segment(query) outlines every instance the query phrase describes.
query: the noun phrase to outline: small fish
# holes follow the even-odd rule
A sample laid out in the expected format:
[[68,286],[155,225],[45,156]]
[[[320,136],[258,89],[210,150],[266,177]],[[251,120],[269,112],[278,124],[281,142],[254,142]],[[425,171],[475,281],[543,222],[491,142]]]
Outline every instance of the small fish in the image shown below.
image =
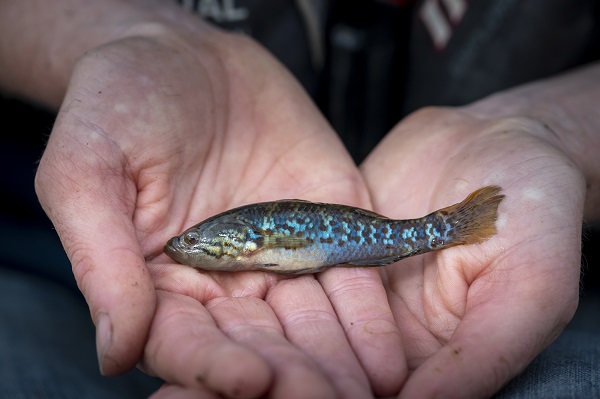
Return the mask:
[[331,266],[381,266],[390,264],[407,257],[458,245],[482,242],[495,234],[498,205],[503,199],[498,186],[489,186],[476,190],[460,203],[441,209],[419,219],[394,220],[370,211],[344,205],[317,203],[300,200],[285,200],[252,204],[236,208],[209,218],[168,241],[164,248],[165,253],[177,262],[204,270],[238,271],[257,270],[291,274],[314,273]]

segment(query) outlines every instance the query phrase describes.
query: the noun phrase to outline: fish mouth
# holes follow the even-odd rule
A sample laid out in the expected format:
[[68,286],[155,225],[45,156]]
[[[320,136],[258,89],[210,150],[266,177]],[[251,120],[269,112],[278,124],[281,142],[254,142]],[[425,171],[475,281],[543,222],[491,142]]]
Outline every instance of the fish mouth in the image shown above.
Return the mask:
[[163,248],[164,253],[174,260],[180,263],[181,263],[180,258],[181,260],[181,253],[178,249],[180,244],[179,243],[179,237],[173,237],[167,242]]

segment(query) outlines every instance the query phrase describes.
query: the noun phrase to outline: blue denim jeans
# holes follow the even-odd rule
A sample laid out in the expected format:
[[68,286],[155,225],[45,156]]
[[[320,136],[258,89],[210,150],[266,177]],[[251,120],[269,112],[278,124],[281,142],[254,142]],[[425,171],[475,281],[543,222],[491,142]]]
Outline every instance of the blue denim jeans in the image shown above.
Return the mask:
[[141,398],[146,397],[160,386],[161,382],[136,370],[119,377],[104,377],[100,375],[96,357],[94,326],[91,322],[87,306],[79,294],[56,283],[30,274],[0,267],[0,398],[23,399],[45,398],[50,399],[96,399]]
[[580,306],[572,324],[568,326],[560,337],[546,350],[542,353],[518,376],[510,381],[493,399],[541,399],[600,398],[600,333],[598,313],[600,301],[597,296],[582,297]]

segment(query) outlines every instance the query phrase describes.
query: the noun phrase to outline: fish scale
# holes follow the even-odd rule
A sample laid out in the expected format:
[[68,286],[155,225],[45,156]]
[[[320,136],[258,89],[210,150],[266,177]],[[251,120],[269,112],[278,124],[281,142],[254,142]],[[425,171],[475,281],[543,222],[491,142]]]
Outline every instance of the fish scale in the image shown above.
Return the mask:
[[342,265],[357,266],[380,266],[392,263],[406,257],[459,245],[482,242],[496,233],[495,223],[499,204],[504,197],[497,186],[488,186],[475,191],[460,203],[438,210],[418,219],[396,220],[363,209],[337,204],[316,203],[299,200],[284,200],[246,205],[214,216],[192,227],[170,240],[165,247],[165,253],[180,263],[206,270],[260,270],[283,273],[313,273],[330,266]]
[[281,237],[293,236],[307,240],[307,244],[318,243],[329,253],[328,262],[338,263],[375,254],[389,256],[395,255],[400,245],[404,248],[403,255],[408,256],[425,248],[436,249],[430,244],[435,240],[439,241],[448,240],[449,237],[442,235],[441,231],[450,232],[449,226],[436,212],[421,219],[396,221],[373,213],[366,214],[357,208],[335,205],[312,203],[304,203],[292,200],[268,204],[263,207],[254,207],[243,210],[239,215],[240,220],[250,224],[262,217],[263,223],[258,226],[259,230],[268,234]]

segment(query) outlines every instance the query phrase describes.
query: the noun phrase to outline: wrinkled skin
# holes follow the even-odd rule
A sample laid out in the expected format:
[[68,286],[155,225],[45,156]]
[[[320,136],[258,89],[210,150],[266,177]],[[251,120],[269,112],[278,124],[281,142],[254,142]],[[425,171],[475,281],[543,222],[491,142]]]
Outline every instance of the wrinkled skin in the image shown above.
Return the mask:
[[[248,39],[215,33],[219,49],[206,42],[191,43],[203,54],[219,52],[218,57],[192,56],[180,37],[162,36],[126,39],[89,53],[78,63],[37,174],[36,185],[40,200],[56,227],[71,261],[78,284],[87,300],[98,330],[97,343],[101,369],[106,375],[122,372],[134,365],[142,354],[141,368],[174,384],[197,390],[211,390],[227,397],[256,397],[268,391],[274,397],[331,397],[334,392],[343,397],[368,397],[372,389],[381,395],[397,392],[406,372],[403,348],[377,269],[334,270],[318,275],[292,279],[256,272],[234,274],[204,273],[177,264],[160,252],[167,239],[210,215],[246,203],[292,197],[370,207],[366,184],[337,137],[299,86],[274,59]],[[155,59],[169,60],[157,65]]]
[[582,175],[572,162],[550,142],[548,129],[534,120],[522,118],[483,119],[472,108],[460,109],[425,109],[399,123],[363,164],[362,169],[371,193],[374,210],[393,217],[402,217],[435,208],[459,198],[474,188],[490,184],[500,184],[506,197],[499,209],[498,234],[483,244],[452,248],[441,252],[410,259],[383,270],[389,302],[402,337],[410,374],[400,398],[422,397],[473,398],[489,396],[521,370],[560,333],[575,311],[578,295],[581,226],[585,189]]

